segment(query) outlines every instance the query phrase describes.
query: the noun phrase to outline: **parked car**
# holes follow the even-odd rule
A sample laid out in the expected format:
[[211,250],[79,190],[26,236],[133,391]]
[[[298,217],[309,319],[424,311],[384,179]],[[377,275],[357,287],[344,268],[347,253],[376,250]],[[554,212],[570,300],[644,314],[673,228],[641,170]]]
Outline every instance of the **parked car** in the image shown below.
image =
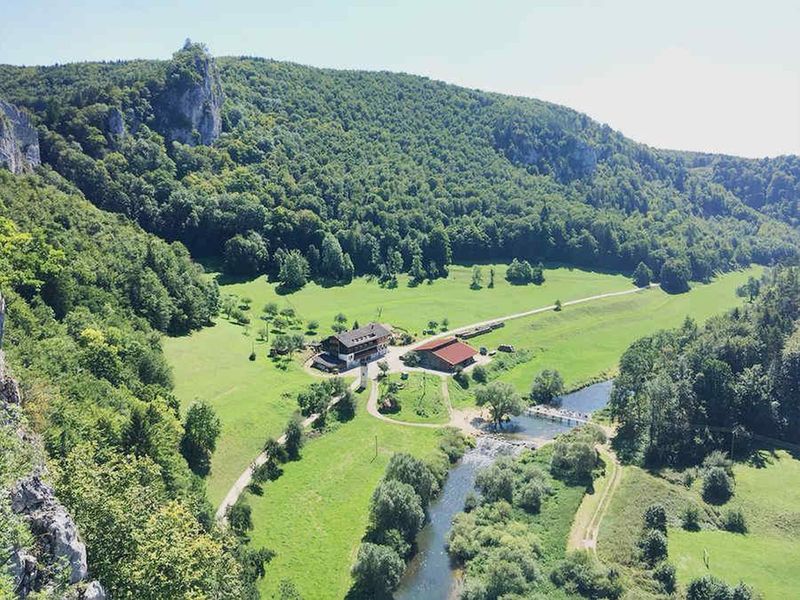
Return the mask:
[[510,353],[515,351],[513,345],[507,344],[502,344],[498,346],[498,351]]

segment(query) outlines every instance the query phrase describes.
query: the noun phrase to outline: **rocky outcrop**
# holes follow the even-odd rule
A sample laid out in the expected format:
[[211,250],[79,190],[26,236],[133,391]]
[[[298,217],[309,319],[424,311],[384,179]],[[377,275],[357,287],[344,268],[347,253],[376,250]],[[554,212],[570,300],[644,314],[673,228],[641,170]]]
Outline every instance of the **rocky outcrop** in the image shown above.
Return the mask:
[[14,512],[25,516],[33,533],[39,542],[41,550],[51,564],[56,565],[64,564],[68,570],[69,584],[75,584],[86,579],[88,574],[86,547],[80,539],[74,522],[65,509],[57,500],[53,488],[42,481],[40,471],[17,482],[10,492],[11,507]]
[[13,173],[17,174],[30,171],[41,163],[38,136],[37,132],[28,115],[15,106],[0,99],[0,165],[8,169]]
[[[64,506],[59,502],[52,487],[43,480],[46,472],[44,465],[40,463],[32,472],[14,483],[9,490],[0,488],[0,494],[6,497],[13,512],[24,519],[36,541],[35,548],[12,548],[6,566],[12,578],[17,598],[24,599],[36,592],[50,590],[63,575],[71,585],[64,598],[79,600],[105,600],[106,594],[98,581],[88,581],[88,569],[86,548],[78,533],[76,525]],[[5,315],[5,301],[0,294],[0,427],[10,428],[26,447],[36,447],[38,456],[42,455],[40,441],[23,426],[20,409],[21,397],[17,382],[7,373],[2,345],[3,324]]]
[[116,107],[111,107],[108,112],[106,119],[106,133],[112,142],[117,142],[126,135],[126,131],[124,117],[120,109]]
[[209,145],[218,138],[221,132],[221,116],[220,111],[223,99],[222,89],[214,60],[202,46],[189,44],[176,54],[168,70],[166,84],[155,105],[159,129],[169,141],[176,141],[191,145]]

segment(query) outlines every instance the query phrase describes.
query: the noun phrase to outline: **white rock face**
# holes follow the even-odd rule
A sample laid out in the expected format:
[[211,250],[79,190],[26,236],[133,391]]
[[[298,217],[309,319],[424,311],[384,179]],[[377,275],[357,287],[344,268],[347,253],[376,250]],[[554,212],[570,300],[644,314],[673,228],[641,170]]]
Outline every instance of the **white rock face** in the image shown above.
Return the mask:
[[222,90],[214,59],[205,53],[195,56],[193,66],[198,79],[189,85],[173,85],[166,88],[157,103],[156,108],[162,131],[168,140],[190,145],[209,145],[220,136],[222,123],[220,110],[223,100]]
[[37,132],[28,115],[13,105],[0,100],[0,166],[5,166],[13,173],[17,174],[30,171],[41,163],[38,136]]

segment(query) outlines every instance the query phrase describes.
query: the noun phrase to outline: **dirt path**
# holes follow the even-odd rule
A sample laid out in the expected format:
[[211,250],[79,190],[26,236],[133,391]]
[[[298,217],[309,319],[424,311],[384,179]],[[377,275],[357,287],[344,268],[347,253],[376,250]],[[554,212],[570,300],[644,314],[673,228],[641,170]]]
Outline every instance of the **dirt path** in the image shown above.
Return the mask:
[[600,447],[600,453],[604,458],[610,471],[599,497],[584,495],[581,505],[576,513],[567,543],[567,550],[586,549],[596,555],[596,549],[600,526],[622,478],[623,469],[613,451],[606,447]]
[[[228,492],[216,511],[215,518],[219,521],[225,521],[228,508],[234,505],[242,493],[252,481],[253,474],[256,468],[264,464],[267,460],[267,456],[266,452],[261,452],[235,482]],[[305,429],[311,426],[319,416],[319,414],[313,414],[301,422],[302,427]],[[282,445],[285,444],[286,438],[285,434],[278,437],[277,442]],[[333,407],[341,397],[336,397],[329,403],[328,408]],[[355,390],[359,382],[357,378],[350,386],[350,390]]]

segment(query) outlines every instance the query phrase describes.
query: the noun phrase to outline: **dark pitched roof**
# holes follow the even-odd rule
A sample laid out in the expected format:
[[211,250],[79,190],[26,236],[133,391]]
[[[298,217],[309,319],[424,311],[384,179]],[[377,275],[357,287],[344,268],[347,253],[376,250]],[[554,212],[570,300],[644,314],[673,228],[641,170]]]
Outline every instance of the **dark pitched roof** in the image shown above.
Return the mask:
[[460,341],[455,341],[433,352],[433,354],[452,366],[457,365],[472,357],[477,354],[476,350],[467,344]]
[[353,330],[340,333],[334,336],[340,343],[347,347],[371,341],[377,338],[389,336],[390,332],[386,327],[378,323],[371,323]]

